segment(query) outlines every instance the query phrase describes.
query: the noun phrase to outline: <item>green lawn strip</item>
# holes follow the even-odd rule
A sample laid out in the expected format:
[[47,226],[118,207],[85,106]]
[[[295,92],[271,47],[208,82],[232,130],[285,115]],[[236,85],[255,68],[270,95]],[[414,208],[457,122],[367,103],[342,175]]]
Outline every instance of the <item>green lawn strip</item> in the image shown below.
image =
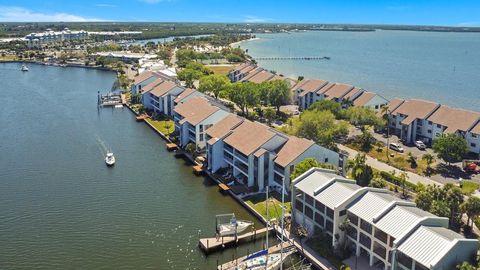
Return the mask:
[[[173,120],[160,120],[146,119],[146,121],[152,125],[158,130],[165,135],[168,135],[173,132],[174,128],[174,124]],[[168,126],[168,131],[167,129]]]
[[[258,195],[247,196],[244,200],[247,204],[253,208],[265,218],[266,218],[266,211],[265,194],[256,194]],[[268,219],[277,219],[281,217],[281,213],[282,211],[281,206],[281,202],[280,194],[276,193],[272,193],[268,205]],[[291,202],[285,198],[285,203],[286,209],[285,213],[291,213]]]

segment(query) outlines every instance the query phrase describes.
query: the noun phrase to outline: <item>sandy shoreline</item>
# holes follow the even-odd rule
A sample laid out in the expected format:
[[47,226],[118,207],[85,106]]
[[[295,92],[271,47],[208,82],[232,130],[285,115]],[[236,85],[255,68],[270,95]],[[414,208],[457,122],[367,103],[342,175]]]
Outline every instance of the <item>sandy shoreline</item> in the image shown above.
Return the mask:
[[235,47],[239,45],[243,42],[257,40],[261,39],[257,37],[253,38],[252,38],[236,42],[229,44],[230,47]]

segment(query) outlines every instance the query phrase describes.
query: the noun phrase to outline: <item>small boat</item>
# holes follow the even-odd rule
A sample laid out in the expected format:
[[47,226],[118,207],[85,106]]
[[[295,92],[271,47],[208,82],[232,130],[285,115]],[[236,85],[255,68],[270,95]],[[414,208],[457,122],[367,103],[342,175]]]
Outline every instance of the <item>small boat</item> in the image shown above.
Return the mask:
[[249,226],[253,225],[253,222],[248,221],[238,220],[233,216],[230,221],[229,223],[221,224],[218,225],[217,230],[219,236],[228,236],[232,235],[239,234],[246,230]]
[[28,67],[27,66],[23,64],[21,68],[21,71],[25,71],[23,72],[29,71]]
[[109,166],[113,166],[115,163],[115,158],[113,154],[114,153],[108,152],[110,153],[107,153],[105,160],[105,161],[108,167]]

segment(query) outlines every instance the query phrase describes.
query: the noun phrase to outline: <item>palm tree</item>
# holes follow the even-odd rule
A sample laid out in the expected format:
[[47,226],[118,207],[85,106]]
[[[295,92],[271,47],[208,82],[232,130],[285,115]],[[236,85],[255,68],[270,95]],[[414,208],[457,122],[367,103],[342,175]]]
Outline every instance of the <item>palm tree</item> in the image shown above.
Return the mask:
[[432,165],[435,161],[435,157],[431,154],[429,153],[422,155],[422,159],[426,161],[427,163],[427,174],[430,175],[431,171],[431,163]]
[[402,171],[399,176],[399,177],[401,181],[402,190],[402,194],[403,198],[406,198],[407,197],[406,190],[406,182],[408,178],[409,178],[407,173],[404,171]]
[[389,129],[389,122],[391,111],[389,109],[388,105],[386,105],[381,107],[381,111],[382,115],[387,115],[387,122],[386,126],[387,134],[387,141],[386,148],[387,146],[386,152],[387,156],[387,160],[389,160],[389,136],[390,138]]

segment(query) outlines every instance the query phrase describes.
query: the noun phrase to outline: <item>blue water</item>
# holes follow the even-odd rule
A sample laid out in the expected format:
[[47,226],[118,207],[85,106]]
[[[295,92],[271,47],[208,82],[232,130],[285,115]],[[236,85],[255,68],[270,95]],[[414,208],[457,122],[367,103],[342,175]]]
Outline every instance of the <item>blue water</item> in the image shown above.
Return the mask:
[[318,78],[336,82],[344,82],[376,92],[388,98],[400,97],[426,99],[453,106],[480,111],[480,33],[453,33],[431,32],[396,31],[354,32],[326,31],[309,31],[309,32],[269,34],[258,34],[259,39],[245,42],[240,45],[254,57],[294,56],[329,56],[331,60],[313,61],[298,61],[286,60],[278,61],[264,60],[258,61],[261,66],[293,78],[302,75],[308,78]]

